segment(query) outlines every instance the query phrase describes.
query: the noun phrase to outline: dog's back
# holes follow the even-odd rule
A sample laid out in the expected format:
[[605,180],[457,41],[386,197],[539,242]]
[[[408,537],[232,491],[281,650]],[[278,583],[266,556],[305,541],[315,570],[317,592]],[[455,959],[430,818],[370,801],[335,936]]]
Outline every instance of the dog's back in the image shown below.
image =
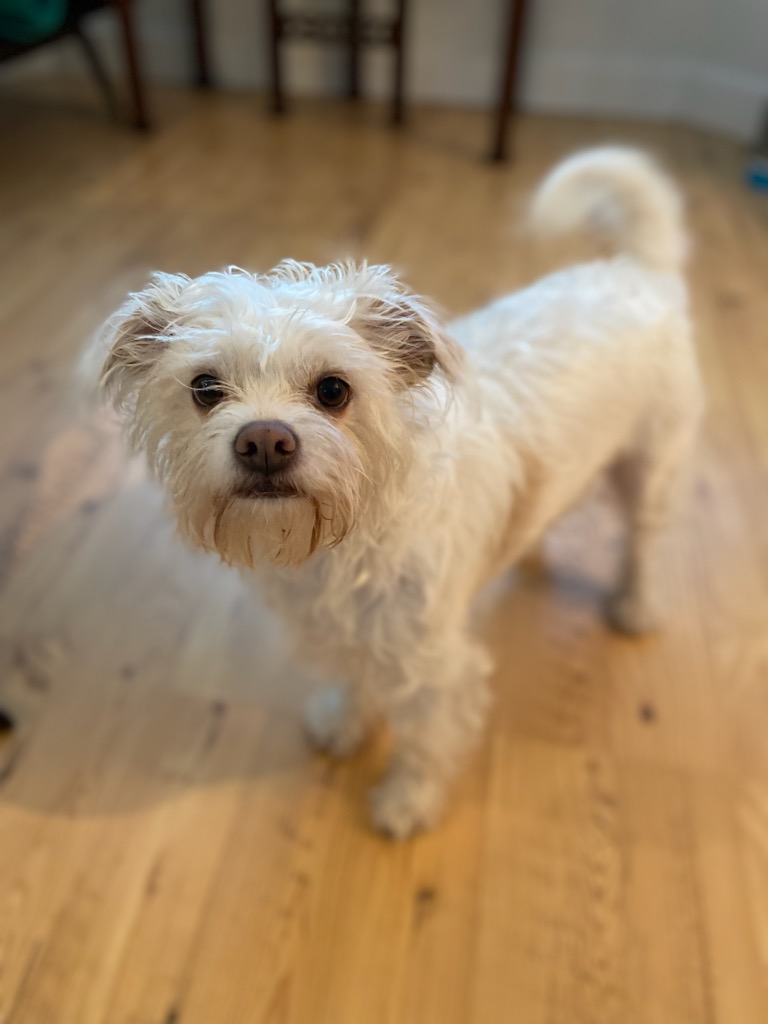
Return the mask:
[[600,240],[609,257],[569,267],[456,322],[451,329],[470,352],[486,432],[485,450],[510,453],[514,492],[506,557],[513,558],[577,499],[599,470],[628,462],[669,463],[681,461],[694,433],[701,406],[701,389],[689,321],[686,288],[681,272],[687,249],[680,197],[672,182],[642,152],[605,147],[569,158],[546,177],[532,201],[532,225],[545,236],[580,231]]

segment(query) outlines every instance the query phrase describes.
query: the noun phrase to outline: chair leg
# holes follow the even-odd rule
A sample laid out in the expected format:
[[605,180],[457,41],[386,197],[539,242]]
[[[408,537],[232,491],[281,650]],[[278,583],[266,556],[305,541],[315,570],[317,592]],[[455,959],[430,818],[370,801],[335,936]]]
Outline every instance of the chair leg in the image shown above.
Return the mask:
[[500,162],[508,157],[508,132],[511,115],[516,108],[516,88],[518,77],[521,47],[527,10],[527,0],[510,0],[509,31],[505,56],[505,64],[501,89],[496,109],[494,139],[491,159]]
[[148,130],[150,126],[144,94],[144,88],[136,42],[132,0],[114,0],[120,20],[132,102],[132,121],[135,127],[141,130]]
[[406,0],[398,0],[393,35],[393,41],[395,53],[394,62],[394,71],[392,117],[393,124],[400,125],[404,122],[404,98],[405,42]]
[[88,36],[84,31],[81,24],[77,23],[72,30],[92,71],[106,102],[110,116],[115,119],[119,119],[119,102],[113,85],[97,50]]
[[282,34],[282,23],[278,8],[278,0],[270,0],[268,7],[269,17],[270,64],[271,74],[271,104],[273,113],[282,115],[285,111],[285,106],[282,82],[281,42]]
[[193,29],[193,36],[196,84],[201,88],[210,88],[211,84],[208,42],[206,10],[204,0],[189,0],[191,18]]
[[348,81],[348,96],[352,99],[358,99],[360,95],[360,5],[359,0],[349,0],[349,29],[348,44],[349,48]]

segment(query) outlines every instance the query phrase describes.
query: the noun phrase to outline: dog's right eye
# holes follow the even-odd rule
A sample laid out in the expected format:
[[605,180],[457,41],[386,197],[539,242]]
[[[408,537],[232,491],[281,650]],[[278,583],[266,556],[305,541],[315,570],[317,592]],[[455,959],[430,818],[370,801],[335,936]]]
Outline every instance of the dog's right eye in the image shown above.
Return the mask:
[[195,402],[200,406],[206,408],[213,407],[225,399],[226,393],[220,381],[211,375],[204,374],[196,377],[191,383],[192,394]]

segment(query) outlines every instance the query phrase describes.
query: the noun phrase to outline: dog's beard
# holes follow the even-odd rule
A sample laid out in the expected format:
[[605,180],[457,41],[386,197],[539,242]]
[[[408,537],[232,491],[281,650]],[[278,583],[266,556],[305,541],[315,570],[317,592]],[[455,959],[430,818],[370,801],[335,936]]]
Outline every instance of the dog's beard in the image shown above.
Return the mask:
[[298,491],[292,497],[245,495],[241,489],[222,494],[177,497],[175,501],[178,524],[182,535],[193,544],[218,554],[226,564],[251,568],[264,561],[280,566],[296,565],[305,561],[319,550],[336,546],[353,530],[358,523],[362,498],[358,488],[346,488],[331,495],[306,494]]

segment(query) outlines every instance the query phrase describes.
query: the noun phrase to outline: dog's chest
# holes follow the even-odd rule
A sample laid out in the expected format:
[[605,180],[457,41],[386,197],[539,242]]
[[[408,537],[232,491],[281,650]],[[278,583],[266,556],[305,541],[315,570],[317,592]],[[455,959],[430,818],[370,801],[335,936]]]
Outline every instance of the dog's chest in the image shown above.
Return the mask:
[[304,566],[286,570],[268,570],[263,577],[265,595],[269,604],[289,625],[300,633],[305,643],[318,650],[336,651],[343,657],[363,649],[369,657],[388,658],[400,644],[414,642],[423,628],[427,599],[417,564],[407,558],[395,567],[376,556],[347,561],[335,558],[340,552],[325,552]]

